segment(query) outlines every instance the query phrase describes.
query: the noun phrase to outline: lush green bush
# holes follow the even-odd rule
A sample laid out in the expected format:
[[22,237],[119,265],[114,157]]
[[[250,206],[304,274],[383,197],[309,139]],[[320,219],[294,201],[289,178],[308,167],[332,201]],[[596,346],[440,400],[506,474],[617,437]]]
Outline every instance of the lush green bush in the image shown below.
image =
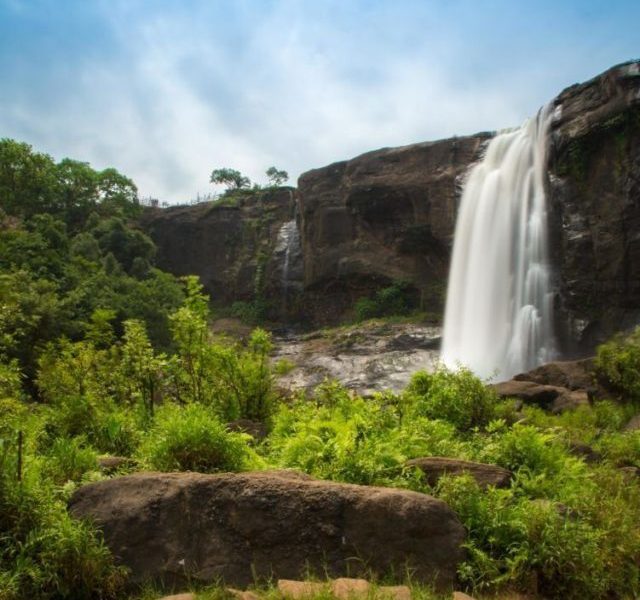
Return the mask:
[[64,484],[68,481],[79,481],[85,473],[97,470],[97,453],[80,438],[60,438],[55,439],[45,461],[44,474],[52,480],[55,484],[60,485]]
[[585,521],[562,514],[560,506],[553,502],[533,501],[510,490],[489,489],[483,492],[470,477],[442,478],[437,493],[457,512],[470,534],[467,544],[469,557],[458,571],[462,580],[476,589],[507,584],[529,590],[533,589],[545,597],[564,598],[601,598],[612,589],[625,587],[624,583],[613,580],[608,570],[609,566],[602,558],[600,544],[603,533]]
[[392,285],[377,291],[373,298],[365,297],[359,299],[356,303],[354,308],[356,321],[362,321],[377,317],[406,314],[411,309],[408,291],[408,284],[401,282],[396,282]]
[[154,423],[140,449],[141,458],[152,468],[162,471],[194,471],[208,473],[231,471],[240,471],[250,466],[252,456],[244,434],[230,433],[210,408],[197,404],[192,404],[182,407],[170,403],[158,410]]
[[268,439],[268,458],[279,466],[297,468],[320,478],[363,484],[390,485],[416,487],[421,476],[404,465],[409,458],[433,455],[456,455],[464,452],[464,446],[455,440],[453,427],[444,422],[437,422],[418,417],[405,420],[399,407],[399,398],[387,394],[368,400],[351,396],[343,387],[328,382],[318,390],[318,403],[311,403],[302,399],[290,406],[281,406],[275,418],[274,429]]
[[598,347],[596,361],[596,366],[599,376],[606,380],[612,387],[618,391],[625,400],[640,404],[640,327],[628,336],[617,336],[608,342]]
[[455,372],[442,367],[432,373],[419,372],[414,375],[405,393],[410,396],[417,412],[432,419],[442,419],[452,423],[459,431],[467,431],[475,427],[482,427],[486,425],[494,418],[497,401],[497,396],[479,379],[468,370],[462,369]]
[[74,520],[68,515],[62,495],[45,479],[40,479],[37,468],[33,465],[24,474],[21,482],[12,473],[0,469],[0,597],[4,600],[76,598],[82,600],[121,598],[126,575],[123,570],[114,566],[112,557],[96,531],[88,524]]

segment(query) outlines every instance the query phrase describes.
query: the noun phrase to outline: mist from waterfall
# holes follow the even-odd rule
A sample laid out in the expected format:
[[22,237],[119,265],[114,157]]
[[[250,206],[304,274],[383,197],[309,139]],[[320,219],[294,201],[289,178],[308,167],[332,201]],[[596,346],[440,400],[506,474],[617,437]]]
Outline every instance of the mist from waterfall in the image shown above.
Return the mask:
[[547,212],[544,185],[546,172],[547,133],[551,114],[547,108],[518,129],[500,133],[489,143],[483,160],[472,168],[464,187],[456,225],[452,261],[449,276],[441,358],[445,365],[452,368],[462,365],[484,378],[506,379],[520,372],[529,370],[553,357],[552,303],[547,233]]

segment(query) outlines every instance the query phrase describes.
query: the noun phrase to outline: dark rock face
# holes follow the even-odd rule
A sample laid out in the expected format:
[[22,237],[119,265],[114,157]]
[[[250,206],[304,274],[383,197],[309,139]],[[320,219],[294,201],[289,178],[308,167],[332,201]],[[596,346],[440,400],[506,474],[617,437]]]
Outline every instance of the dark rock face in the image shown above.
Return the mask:
[[330,321],[354,304],[356,299],[395,280],[404,280],[411,284],[416,298],[426,309],[440,313],[442,309],[461,181],[470,164],[477,160],[490,134],[471,136],[374,151],[349,160],[304,173],[298,181],[304,261],[304,279],[307,299],[314,307],[313,311],[319,321]]
[[[283,300],[283,270],[286,248],[282,248],[280,233],[284,224],[292,220],[295,214],[295,190],[291,188],[279,188],[271,190],[264,190],[254,195],[247,195],[231,202],[207,203],[194,206],[147,210],[141,220],[141,225],[152,238],[158,247],[157,263],[162,268],[177,275],[197,274],[215,303],[230,304],[236,300],[251,301],[260,296],[271,300],[273,310],[278,311]],[[301,254],[289,256],[291,275],[301,280]]]
[[[314,325],[339,322],[350,311],[358,299],[397,280],[408,281],[410,300],[438,317],[442,313],[459,193],[468,167],[479,159],[491,133],[375,151],[302,174],[297,191],[285,188],[261,192],[255,199],[232,206],[212,205],[149,211],[141,223],[158,245],[158,266],[178,274],[198,273],[215,301],[253,300],[258,293],[283,309],[285,317]],[[554,100],[548,160],[549,226],[556,298],[557,335],[561,355],[585,355],[614,332],[640,323],[640,62],[631,62],[611,69],[588,82],[568,88]],[[282,285],[286,252],[278,236],[285,224],[294,217],[296,201],[301,244],[289,263],[292,285]],[[292,293],[292,298],[282,297],[285,288]]]
[[490,486],[501,487],[507,487],[512,479],[513,475],[510,471],[496,465],[480,463],[444,457],[426,457],[422,458],[418,458],[407,461],[407,465],[417,467],[424,472],[427,482],[431,485],[435,485],[444,474],[459,475],[467,473],[473,477],[481,488],[486,488]]
[[556,272],[556,287],[559,291],[557,327],[562,349],[566,352],[585,353],[616,331],[640,323],[640,62],[634,62],[615,67],[588,82],[568,88],[553,101],[559,115],[552,124],[549,163],[549,195],[551,210],[552,255]]
[[106,542],[118,561],[131,569],[134,584],[150,578],[177,585],[187,578],[210,581],[221,578],[228,584],[243,586],[259,578],[300,578],[310,569],[324,575],[405,573],[407,567],[417,581],[435,581],[440,587],[450,587],[455,581],[457,564],[463,559],[464,529],[451,509],[443,502],[426,495],[402,490],[341,484],[314,480],[303,474],[277,471],[219,475],[143,473],[99,482],[82,487],[70,498],[69,509],[73,517],[93,519],[103,530]]

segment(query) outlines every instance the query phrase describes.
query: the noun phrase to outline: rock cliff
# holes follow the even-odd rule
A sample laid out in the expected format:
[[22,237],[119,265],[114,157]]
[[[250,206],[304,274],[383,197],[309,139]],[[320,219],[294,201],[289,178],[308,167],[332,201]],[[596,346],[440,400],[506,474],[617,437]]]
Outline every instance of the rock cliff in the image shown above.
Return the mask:
[[[263,297],[271,302],[271,316],[314,324],[337,323],[352,309],[356,300],[396,281],[405,281],[413,304],[438,315],[442,312],[459,193],[467,168],[479,158],[491,134],[480,134],[371,152],[302,174],[297,189],[266,190],[233,206],[213,205],[150,211],[142,223],[159,246],[159,265],[173,273],[198,273],[215,299],[222,303]],[[588,82],[568,88],[552,101],[555,111],[550,133],[548,191],[559,347],[563,353],[584,353],[615,331],[640,322],[640,61],[616,66]],[[295,249],[288,243],[294,214],[298,228]]]
[[240,194],[218,202],[164,209],[147,209],[140,223],[158,246],[157,264],[162,268],[177,275],[198,274],[215,304],[228,305],[236,301],[254,302],[256,298],[275,298],[272,308],[274,318],[280,316],[286,286],[290,294],[301,286],[302,267],[299,249],[288,252],[288,281],[284,282],[283,272],[287,251],[287,240],[283,239],[283,227],[294,220],[296,192],[293,188],[264,189],[258,193]]
[[551,126],[551,144],[549,156],[549,192],[552,253],[558,293],[557,328],[564,352],[586,352],[618,330],[640,323],[640,61],[617,66],[589,81],[566,89],[554,101],[557,115]]

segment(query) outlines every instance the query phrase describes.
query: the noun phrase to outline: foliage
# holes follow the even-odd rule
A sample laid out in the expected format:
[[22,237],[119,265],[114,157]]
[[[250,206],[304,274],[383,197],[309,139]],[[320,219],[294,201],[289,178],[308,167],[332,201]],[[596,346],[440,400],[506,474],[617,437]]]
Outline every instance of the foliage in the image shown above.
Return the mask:
[[136,184],[112,168],[97,172],[86,163],[66,158],[56,164],[50,156],[33,151],[30,145],[5,138],[0,140],[0,204],[8,214],[28,219],[40,213],[48,213],[64,220],[74,231],[82,227],[91,213],[96,210],[106,215],[118,214],[127,217],[133,216],[139,212]]
[[433,373],[419,372],[414,375],[406,391],[407,395],[412,396],[417,411],[431,419],[443,419],[454,425],[458,430],[467,431],[475,427],[484,427],[494,418],[497,396],[467,369],[460,369],[457,373],[442,367]]
[[355,309],[355,317],[358,322],[373,318],[394,315],[403,315],[409,312],[411,303],[408,294],[408,284],[404,282],[395,282],[393,285],[383,288],[377,291],[373,298],[365,297],[361,298],[356,302]]
[[123,570],[114,566],[112,557],[96,531],[88,524],[72,519],[67,512],[63,498],[49,480],[40,478],[36,465],[32,464],[30,470],[24,474],[22,481],[17,481],[12,473],[0,469],[0,597],[7,600],[72,598],[85,599],[107,599],[121,597],[126,575]]
[[266,170],[266,174],[270,185],[274,187],[280,186],[290,178],[286,170],[278,170],[276,167],[272,166]]
[[268,440],[269,458],[281,467],[295,467],[320,478],[374,485],[391,485],[416,487],[418,475],[411,469],[404,467],[408,459],[422,456],[463,452],[463,447],[453,440],[453,428],[444,422],[435,422],[419,417],[405,419],[399,406],[401,399],[392,395],[382,395],[368,401],[353,396],[337,384],[328,381],[317,390],[317,405],[301,399],[290,407],[282,406],[277,414],[273,431]]
[[227,186],[227,191],[238,190],[249,187],[251,183],[248,177],[242,175],[240,171],[229,168],[221,168],[213,170],[210,176],[210,182]]
[[171,316],[171,326],[177,351],[174,372],[175,396],[181,401],[203,403],[213,407],[221,417],[227,420],[238,418],[267,421],[272,413],[275,396],[268,358],[272,347],[269,333],[257,328],[253,333],[246,348],[220,341],[214,341],[208,329],[208,299],[202,292],[202,287],[195,278],[187,278],[187,298],[184,306]]
[[612,387],[620,393],[625,400],[640,404],[640,326],[627,336],[617,336],[599,347],[597,352],[596,365],[599,375],[605,379]]
[[243,434],[228,432],[211,409],[199,404],[192,404],[182,407],[166,403],[159,411],[149,435],[141,447],[140,455],[152,468],[164,471],[195,471],[208,473],[243,470],[249,463],[250,458],[249,449]]

